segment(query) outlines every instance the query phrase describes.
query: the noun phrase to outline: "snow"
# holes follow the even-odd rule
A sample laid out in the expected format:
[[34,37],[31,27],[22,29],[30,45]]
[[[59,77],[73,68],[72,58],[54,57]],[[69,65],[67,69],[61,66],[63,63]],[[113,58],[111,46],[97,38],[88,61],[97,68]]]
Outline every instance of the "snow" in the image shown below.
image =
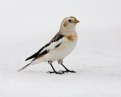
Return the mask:
[[[54,0],[49,1],[45,0],[0,0],[0,56],[0,97],[121,97],[121,35],[121,1],[119,0],[76,0],[72,1],[72,0],[60,1]],[[80,20],[80,24],[77,25],[78,38],[79,38],[77,46],[73,53],[68,56],[64,61],[65,66],[72,70],[74,70],[78,73],[67,73],[62,75],[50,74],[46,72],[52,69],[47,63],[42,63],[28,67],[27,69],[21,72],[16,71],[28,63],[23,61],[29,56],[37,51],[53,37],[59,29],[60,23],[64,17],[71,16],[71,15],[76,16]],[[62,70],[63,68],[54,61],[54,67],[58,70]]]

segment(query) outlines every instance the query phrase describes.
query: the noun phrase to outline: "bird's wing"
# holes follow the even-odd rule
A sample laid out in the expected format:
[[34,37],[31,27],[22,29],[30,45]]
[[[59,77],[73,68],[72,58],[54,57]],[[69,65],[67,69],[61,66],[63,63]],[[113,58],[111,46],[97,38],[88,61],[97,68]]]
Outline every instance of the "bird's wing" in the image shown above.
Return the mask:
[[31,56],[26,59],[26,61],[30,59],[35,59],[44,55],[48,53],[56,48],[60,46],[63,41],[64,35],[63,35],[59,33],[57,33],[53,39],[47,44],[40,49],[40,50]]

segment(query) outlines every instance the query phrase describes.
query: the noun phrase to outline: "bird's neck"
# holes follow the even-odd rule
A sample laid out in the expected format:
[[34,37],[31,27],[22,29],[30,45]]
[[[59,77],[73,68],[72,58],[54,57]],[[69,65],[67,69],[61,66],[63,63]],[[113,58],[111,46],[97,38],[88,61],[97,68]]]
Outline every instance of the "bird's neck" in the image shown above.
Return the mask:
[[64,35],[77,35],[75,28],[76,27],[69,28],[65,27],[61,27],[59,32]]

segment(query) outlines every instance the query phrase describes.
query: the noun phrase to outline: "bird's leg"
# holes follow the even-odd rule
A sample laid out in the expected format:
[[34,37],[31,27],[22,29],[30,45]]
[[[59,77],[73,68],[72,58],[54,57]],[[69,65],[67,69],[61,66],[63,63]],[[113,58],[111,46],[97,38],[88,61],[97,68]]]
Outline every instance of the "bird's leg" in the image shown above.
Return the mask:
[[59,74],[63,74],[63,72],[57,72],[54,68],[52,64],[52,61],[48,61],[48,63],[49,63],[53,70],[54,71],[49,71],[50,75],[52,73]]
[[58,63],[62,65],[65,69],[67,71],[63,71],[61,72],[66,72],[77,73],[75,71],[71,70],[70,70],[65,66],[63,64],[63,60],[61,59],[62,60],[58,60]]
[[60,64],[67,70],[63,72],[67,72],[76,73],[75,71],[71,70],[70,70],[63,65],[63,63]]

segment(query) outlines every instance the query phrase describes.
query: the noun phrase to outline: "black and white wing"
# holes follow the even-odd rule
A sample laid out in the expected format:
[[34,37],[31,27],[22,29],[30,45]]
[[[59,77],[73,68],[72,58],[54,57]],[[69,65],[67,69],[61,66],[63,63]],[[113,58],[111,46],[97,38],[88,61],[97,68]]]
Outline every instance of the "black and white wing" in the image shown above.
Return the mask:
[[26,61],[30,59],[35,59],[39,57],[43,56],[51,51],[55,49],[61,45],[63,41],[64,35],[63,35],[59,33],[58,32],[55,36],[49,43],[44,46],[37,52],[31,56],[26,59]]

